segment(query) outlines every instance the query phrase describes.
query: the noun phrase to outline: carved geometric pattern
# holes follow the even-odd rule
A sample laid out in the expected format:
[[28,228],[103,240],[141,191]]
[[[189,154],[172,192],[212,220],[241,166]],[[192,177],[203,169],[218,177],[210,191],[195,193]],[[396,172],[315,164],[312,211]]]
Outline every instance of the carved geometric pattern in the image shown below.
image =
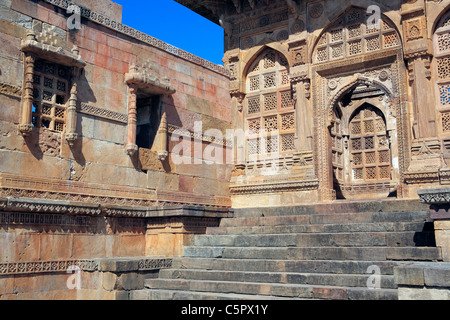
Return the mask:
[[120,113],[105,109],[86,104],[87,103],[81,103],[81,105],[78,111],[78,112],[91,115],[97,117],[104,118],[113,121],[115,121],[123,123],[128,123],[128,115],[123,113]]
[[384,47],[387,48],[393,47],[398,45],[399,44],[399,40],[396,32],[394,31],[395,32],[390,32],[385,34],[383,38],[384,40]]
[[450,84],[442,84],[444,85],[439,85],[439,96],[441,105],[444,106],[450,105]]
[[386,126],[385,123],[383,119],[376,119],[376,131],[378,132],[382,132],[383,134],[386,130]]
[[353,55],[360,54],[362,52],[361,41],[359,40],[357,41],[349,42],[348,46],[349,50],[348,48],[349,55]]
[[260,132],[261,126],[261,119],[259,118],[256,119],[248,120],[248,128],[251,134],[257,134]]
[[286,147],[291,147],[287,139],[291,136],[282,137],[274,136],[275,132],[283,129],[284,133],[295,131],[295,118],[293,113],[285,114],[280,114],[279,110],[288,111],[285,109],[294,108],[294,103],[290,89],[289,64],[285,56],[278,52],[272,49],[266,49],[255,60],[249,69],[247,76],[247,89],[252,92],[251,96],[246,98],[247,102],[246,123],[250,132],[259,133],[264,135],[257,140],[252,137],[248,137],[247,147],[248,147],[247,155],[257,155],[266,152],[272,153],[281,151],[287,151]]
[[259,139],[249,139],[248,142],[248,151],[249,155],[251,155],[260,154],[260,146]]
[[286,130],[295,130],[295,120],[294,113],[288,113],[286,114],[282,114],[281,117],[281,130],[285,131]]
[[390,153],[386,135],[386,125],[382,117],[382,113],[377,109],[370,106],[367,106],[360,109],[350,122],[350,134],[352,162],[351,164],[353,172],[353,179],[360,180],[369,180],[390,179]]
[[365,179],[368,180],[372,180],[376,179],[376,167],[366,167],[365,170]]
[[450,78],[450,56],[445,56],[447,57],[437,58],[436,61],[437,61],[438,77],[441,79],[446,79]]
[[375,154],[375,152],[366,152],[365,155],[365,164],[372,164],[376,163]]
[[442,128],[443,132],[449,132],[450,130],[450,112],[443,112],[441,116]]
[[353,171],[353,178],[354,180],[358,180],[363,179],[363,169],[361,168],[354,168]]
[[353,164],[356,165],[361,165],[363,164],[362,157],[362,153],[353,153]]
[[317,50],[316,60],[319,62],[323,62],[328,60],[328,49],[326,48],[321,48]]
[[350,26],[346,29],[348,30],[348,34],[350,38],[357,37],[361,35],[361,25],[359,24],[354,25]]
[[286,85],[290,83],[289,78],[289,74],[287,70],[281,72],[281,85]]
[[264,117],[264,129],[267,131],[273,131],[278,129],[278,117],[275,115],[273,116]]
[[338,29],[330,31],[331,39],[332,42],[340,41],[343,40],[343,29],[341,28],[339,29]]
[[380,49],[380,43],[378,35],[377,37],[367,38],[366,42],[367,48],[365,49],[369,52],[375,51]]
[[373,120],[366,120],[362,123],[364,123],[364,133],[373,133],[374,131],[374,129]]
[[357,150],[361,150],[362,145],[361,143],[361,139],[359,138],[355,139],[353,139],[351,140],[351,144],[352,150],[356,151]]
[[294,101],[291,96],[291,91],[285,91],[281,92],[281,108],[290,108],[294,106]]
[[332,46],[331,47],[331,56],[333,59],[343,57],[344,55],[344,49],[342,44],[338,44],[340,45]]
[[275,93],[270,94],[264,95],[264,111],[272,111],[277,109],[277,97]]
[[293,134],[286,134],[281,136],[282,141],[281,142],[281,150],[284,151],[288,151],[295,150],[295,146],[294,141],[295,135]]
[[273,51],[269,51],[265,56],[263,62],[264,60],[263,67],[264,65],[264,69],[266,69],[270,68],[275,67],[275,61],[276,63],[275,54]]
[[254,77],[250,78],[250,91],[254,91],[259,90],[260,86],[260,81],[259,77]]
[[450,49],[450,33],[444,33],[438,35],[437,42],[439,51],[446,51]]
[[265,89],[270,88],[276,86],[276,80],[275,82],[276,75],[275,73],[271,73],[269,74],[265,74],[264,77],[264,87]]
[[33,90],[34,101],[33,106],[33,120],[32,122],[34,126],[39,126],[48,128],[48,129],[60,132],[64,131],[64,125],[65,111],[64,104],[66,103],[68,96],[68,82],[69,72],[67,67],[41,60],[37,60],[35,64],[35,68],[33,76],[34,87]]
[[370,149],[374,149],[374,137],[367,137],[363,140],[365,141],[364,148],[365,150]]
[[256,97],[248,98],[248,113],[250,114],[259,113],[260,111],[260,97],[258,96]]
[[341,15],[329,29],[324,31],[319,40],[313,53],[313,58],[315,63],[320,63],[325,62],[331,59],[342,59],[348,56],[352,56],[380,50],[393,47],[400,45],[399,36],[394,28],[384,21],[383,28],[379,28],[376,24],[372,25],[362,21],[362,18],[367,16],[364,10],[354,8],[346,14]]
[[378,151],[378,158],[379,156],[378,162],[383,163],[389,163],[389,157],[390,159],[389,151],[387,150],[381,150],[383,151]]
[[271,137],[267,137],[266,142],[267,140],[267,150],[266,148],[267,153],[274,153],[279,152],[278,145],[279,147],[278,136],[269,136]]
[[355,135],[357,135],[361,134],[361,123],[359,122],[355,122],[351,123],[351,133]]
[[390,179],[390,166],[383,166],[379,167],[379,173],[380,179]]

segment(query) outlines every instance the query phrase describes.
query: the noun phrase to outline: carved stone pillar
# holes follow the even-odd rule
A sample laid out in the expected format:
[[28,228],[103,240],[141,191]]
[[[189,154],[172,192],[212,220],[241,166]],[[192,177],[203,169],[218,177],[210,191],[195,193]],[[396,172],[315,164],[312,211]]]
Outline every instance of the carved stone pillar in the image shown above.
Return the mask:
[[158,152],[158,157],[160,161],[164,161],[168,156],[169,153],[167,149],[168,145],[168,130],[167,115],[165,111],[162,113],[159,131],[159,138],[160,140]]
[[[66,129],[65,138],[69,146],[73,146],[75,142],[78,138],[78,134],[76,130],[77,122],[77,86],[80,70],[76,67],[72,67],[72,85],[70,93],[69,102],[67,107],[66,116]],[[75,47],[71,52],[77,53],[77,49]]]
[[433,101],[433,85],[430,79],[431,75],[430,68],[430,57],[426,51],[421,54],[409,55],[408,64],[409,79],[412,91],[412,100],[414,113],[413,132],[413,139],[427,138],[436,136],[435,109]]
[[[19,130],[23,136],[29,136],[33,128],[32,122],[33,94],[33,80],[34,68],[36,57],[34,53],[28,52],[25,54],[25,58],[24,89],[22,108],[21,119],[19,126]],[[28,37],[33,37],[35,33],[30,33]]]
[[311,120],[313,118],[313,114],[310,101],[310,80],[305,73],[298,74],[291,74],[292,97],[295,102],[296,124],[296,147],[300,150],[312,150],[312,131],[310,118]]
[[129,93],[128,116],[128,138],[126,148],[128,155],[133,156],[137,152],[138,148],[136,144],[137,117],[137,86],[134,84],[129,84]]

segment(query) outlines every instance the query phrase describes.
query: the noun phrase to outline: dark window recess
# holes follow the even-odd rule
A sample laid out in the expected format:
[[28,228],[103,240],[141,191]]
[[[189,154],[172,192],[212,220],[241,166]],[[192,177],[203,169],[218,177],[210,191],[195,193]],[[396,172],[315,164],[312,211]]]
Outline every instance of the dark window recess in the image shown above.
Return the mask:
[[137,147],[142,148],[151,149],[153,145],[157,132],[160,123],[159,106],[159,100],[160,100],[158,96],[154,96],[152,97],[138,98],[137,103],[137,120],[136,141]]

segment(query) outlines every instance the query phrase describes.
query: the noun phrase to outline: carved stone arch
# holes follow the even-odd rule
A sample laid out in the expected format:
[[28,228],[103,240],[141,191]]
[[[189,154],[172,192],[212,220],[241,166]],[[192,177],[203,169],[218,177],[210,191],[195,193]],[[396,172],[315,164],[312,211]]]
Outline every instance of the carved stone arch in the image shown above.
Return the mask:
[[[318,64],[331,61],[335,61],[358,55],[362,55],[379,51],[389,48],[402,46],[402,39],[399,27],[399,23],[395,22],[387,14],[381,13],[381,28],[376,32],[370,31],[366,23],[363,23],[366,19],[367,8],[353,5],[350,5],[344,10],[337,12],[329,18],[330,22],[327,26],[323,28],[318,37],[314,39],[309,54],[311,64]],[[360,28],[354,28],[359,23],[361,24]],[[334,32],[339,30],[339,27],[343,28],[341,32]]]
[[428,14],[428,16],[432,19],[433,23],[431,25],[431,29],[430,27],[428,31],[429,33],[429,38],[433,38],[434,34],[435,33],[437,29],[441,27],[445,18],[450,17],[450,4],[448,4],[448,5],[440,9],[434,18]]
[[334,108],[337,102],[347,93],[359,85],[374,85],[382,89],[389,98],[392,98],[394,95],[385,85],[378,81],[370,78],[360,76],[349,81],[340,88],[331,99],[327,105],[329,109]]
[[243,65],[241,76],[241,82],[245,82],[247,77],[248,71],[253,62],[260,57],[260,54],[266,49],[270,48],[274,50],[283,55],[288,62],[289,66],[293,65],[292,64],[291,58],[288,51],[288,48],[283,45],[279,43],[272,43],[263,45],[254,47],[248,52],[246,54],[242,60],[242,67]]

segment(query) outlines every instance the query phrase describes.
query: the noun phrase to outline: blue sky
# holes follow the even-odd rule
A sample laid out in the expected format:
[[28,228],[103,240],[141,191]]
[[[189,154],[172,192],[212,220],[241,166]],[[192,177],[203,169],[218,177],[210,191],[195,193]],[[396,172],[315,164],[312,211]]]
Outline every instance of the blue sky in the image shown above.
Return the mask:
[[123,24],[127,25],[177,47],[217,64],[223,64],[222,59],[224,54],[223,41],[223,30],[222,28],[172,0],[112,0],[123,6]]

